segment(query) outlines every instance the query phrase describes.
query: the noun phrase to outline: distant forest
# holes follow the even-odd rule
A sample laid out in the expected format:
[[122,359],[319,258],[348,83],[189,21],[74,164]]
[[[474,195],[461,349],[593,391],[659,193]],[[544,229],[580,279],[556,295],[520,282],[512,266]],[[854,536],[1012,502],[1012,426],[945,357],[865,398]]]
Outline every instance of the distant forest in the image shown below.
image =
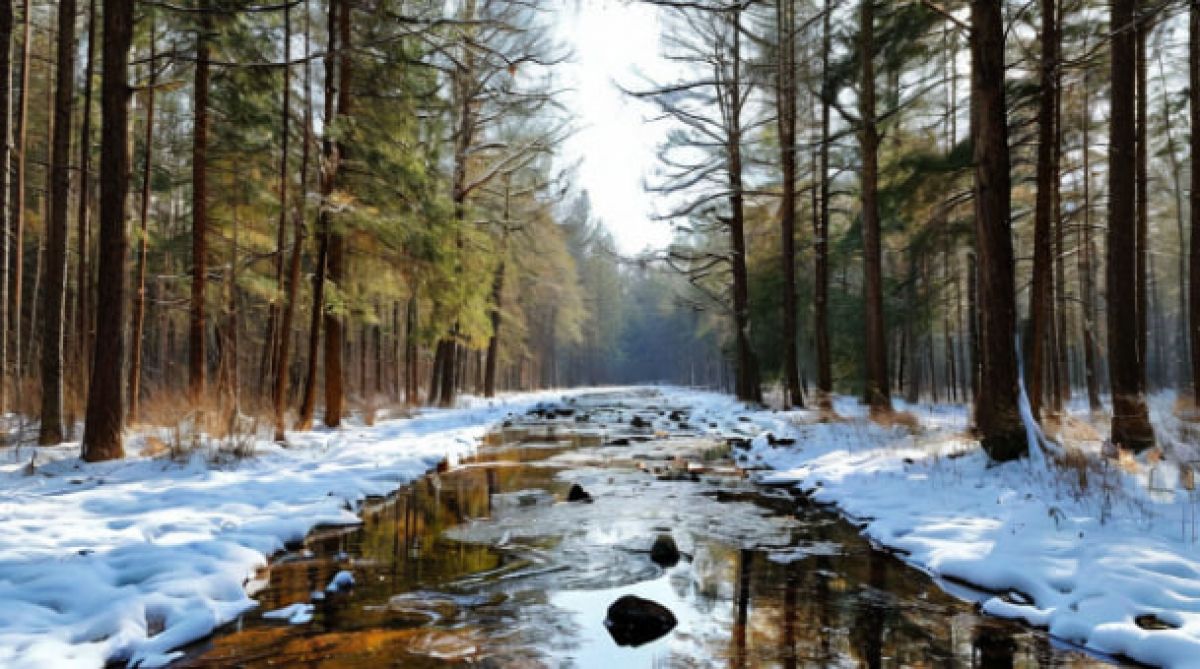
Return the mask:
[[880,415],[891,411],[892,399],[970,402],[985,448],[998,459],[1023,453],[1019,376],[1023,373],[1033,416],[1057,412],[1076,394],[1097,410],[1111,398],[1114,441],[1138,449],[1153,442],[1143,394],[1200,383],[1200,327],[1188,327],[1199,298],[1200,171],[1190,169],[1200,115],[1200,8],[1194,3],[1072,0],[855,2],[658,0],[663,55],[678,71],[666,80],[617,81],[665,129],[659,168],[646,184],[675,233],[671,247],[622,258],[557,152],[574,124],[559,74],[572,55],[554,28],[567,6],[540,2],[308,0],[259,5],[236,0],[3,2],[0,6],[0,224],[0,409],[37,422],[40,444],[59,443],[83,420],[85,458],[119,457],[126,425],[178,422],[183,415],[265,417],[277,436],[396,403],[450,405],[462,393],[655,380],[724,388],[751,402],[777,387],[784,406],[828,405],[833,392],[855,392]]

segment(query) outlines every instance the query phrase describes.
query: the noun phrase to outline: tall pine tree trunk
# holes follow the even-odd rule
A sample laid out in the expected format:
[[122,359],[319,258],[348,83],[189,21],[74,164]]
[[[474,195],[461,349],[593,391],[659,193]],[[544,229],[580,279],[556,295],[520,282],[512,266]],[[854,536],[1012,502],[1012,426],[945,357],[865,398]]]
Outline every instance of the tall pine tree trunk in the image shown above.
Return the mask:
[[[286,441],[285,413],[289,387],[290,363],[290,350],[301,271],[301,261],[304,233],[306,189],[310,149],[311,105],[309,68],[307,59],[309,48],[308,9],[305,5],[305,77],[304,81],[306,102],[305,125],[301,149],[300,190],[296,211],[291,214],[294,222],[293,241],[288,269],[287,291],[284,300],[280,329],[278,362],[276,366],[273,398],[274,418],[274,439],[280,442]],[[282,111],[282,127],[285,138],[288,133],[290,74],[290,64],[284,70],[284,101]],[[288,185],[286,150],[281,160],[281,202],[285,202]],[[289,8],[285,13],[285,35],[291,36],[290,12]],[[285,45],[285,60],[290,63],[290,44]]]
[[818,403],[822,409],[832,409],[832,378],[828,320],[828,259],[830,211],[829,201],[830,193],[828,174],[829,166],[830,120],[830,101],[829,62],[831,46],[830,15],[832,11],[831,0],[825,0],[822,23],[821,128],[819,171],[817,188],[820,192],[820,212],[814,212],[815,229],[814,234],[814,336],[817,359],[817,375]]
[[784,374],[783,402],[785,410],[795,406],[803,407],[803,394],[800,386],[797,353],[798,339],[795,252],[795,233],[796,129],[795,50],[795,0],[778,0],[776,9],[777,37],[779,54],[776,65],[776,103],[782,172],[781,225],[781,261],[783,274]]
[[125,350],[123,332],[126,311],[125,266],[128,245],[125,227],[125,202],[128,186],[129,163],[128,134],[128,103],[129,97],[128,62],[133,30],[133,0],[103,0],[104,35],[103,46],[104,71],[101,96],[102,120],[100,175],[100,231],[97,308],[106,317],[98,319],[82,449],[83,460],[96,461],[123,457],[123,390]]
[[39,445],[59,444],[64,438],[63,411],[63,354],[67,258],[68,212],[70,189],[70,149],[74,95],[76,0],[59,0],[58,15],[57,74],[54,104],[54,130],[52,140],[50,189],[48,194],[49,216],[46,234],[45,288],[41,305],[41,364],[42,398]]
[[17,113],[17,158],[12,239],[13,251],[10,305],[13,357],[13,380],[19,384],[22,376],[22,347],[24,240],[28,146],[28,117],[30,77],[32,66],[32,10],[30,0],[23,0],[23,27],[21,83]]
[[976,219],[978,337],[980,361],[974,420],[984,449],[992,459],[1002,461],[1018,458],[1027,452],[1024,428],[1018,410],[1018,369],[1015,345],[1015,312],[1014,269],[1010,213],[1010,165],[1005,97],[1004,28],[1000,3],[993,0],[972,0],[972,127],[975,165],[974,174]]
[[140,229],[133,313],[131,366],[130,370],[128,423],[133,424],[139,420],[139,409],[142,377],[146,300],[146,280],[148,260],[148,223],[152,175],[156,74],[155,23],[152,15],[150,27],[149,50],[150,73],[146,94],[146,111],[144,137],[141,198],[139,208]]
[[205,299],[207,276],[207,158],[209,119],[208,106],[210,67],[209,33],[213,22],[207,13],[209,0],[200,0],[199,7],[202,13],[197,36],[193,99],[194,115],[192,167],[192,247],[191,290],[189,320],[189,393],[194,403],[205,394],[207,364],[206,343],[206,310]]
[[[84,391],[84,382],[90,369],[91,335],[92,326],[91,307],[91,287],[89,263],[90,247],[90,225],[91,209],[90,202],[91,180],[90,161],[92,144],[91,119],[96,37],[97,33],[96,27],[97,15],[94,0],[88,0],[88,27],[83,106],[79,146],[79,195],[76,224],[78,253],[77,276],[77,288],[75,358],[80,390]],[[152,74],[157,65],[152,59],[150,66]]]
[[1136,85],[1137,38],[1135,32],[1135,0],[1113,0],[1111,15],[1112,42],[1110,135],[1109,150],[1109,202],[1106,286],[1110,380],[1113,401],[1112,440],[1119,445],[1139,451],[1154,444],[1154,437],[1143,396],[1143,375],[1138,345],[1140,317],[1129,317],[1137,307],[1137,280],[1136,159],[1135,99]]
[[1029,299],[1030,321],[1029,361],[1026,370],[1027,391],[1031,409],[1035,418],[1040,417],[1042,404],[1046,395],[1044,384],[1049,374],[1047,345],[1051,339],[1050,330],[1054,324],[1053,273],[1054,249],[1052,243],[1054,168],[1054,144],[1056,137],[1054,108],[1058,45],[1055,0],[1041,0],[1042,21],[1039,104],[1038,114],[1037,185],[1035,205],[1033,273]]
[[[324,322],[325,334],[324,350],[325,370],[325,403],[324,424],[328,427],[340,426],[344,410],[345,383],[343,365],[344,330],[340,314],[326,313]],[[349,0],[336,1],[338,15],[335,22],[338,30],[339,60],[337,114],[339,120],[351,114],[351,73],[350,6]],[[341,291],[347,275],[344,233],[335,228],[326,230],[329,236],[328,265],[329,278]],[[338,169],[347,156],[347,146],[340,135],[337,143]],[[337,169],[330,175],[331,189],[336,188]]]
[[881,235],[877,196],[878,182],[878,150],[879,138],[876,120],[874,61],[874,0],[863,0],[861,5],[860,26],[860,50],[861,72],[859,98],[860,116],[859,140],[862,157],[861,190],[861,211],[863,246],[866,355],[866,382],[865,397],[872,413],[891,412],[891,403],[888,376],[886,337],[883,309]]
[[12,120],[12,70],[14,13],[13,0],[0,0],[0,413],[7,413],[9,395],[8,390],[8,283],[10,244],[8,232],[11,228],[12,218],[10,172],[13,145]]
[[[1200,404],[1200,170],[1192,169],[1190,180],[1190,221],[1188,303],[1189,342],[1191,353],[1193,400]],[[1189,15],[1189,91],[1191,128],[1200,128],[1200,2],[1190,2]],[[1200,157],[1200,132],[1191,132],[1190,137],[1190,155]]]

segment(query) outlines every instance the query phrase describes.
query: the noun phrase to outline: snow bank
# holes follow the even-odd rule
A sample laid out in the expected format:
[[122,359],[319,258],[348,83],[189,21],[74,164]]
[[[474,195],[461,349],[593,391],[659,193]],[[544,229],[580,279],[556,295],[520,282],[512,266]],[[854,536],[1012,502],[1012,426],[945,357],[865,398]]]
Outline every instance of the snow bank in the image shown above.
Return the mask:
[[[1085,488],[1076,470],[1056,471],[1026,460],[991,467],[976,441],[966,435],[967,415],[965,407],[901,406],[921,419],[921,433],[869,423],[852,399],[840,398],[834,406],[845,420],[823,423],[814,412],[751,412],[724,397],[676,394],[709,412],[704,420],[740,434],[756,434],[738,457],[745,466],[766,468],[757,476],[763,483],[798,486],[818,502],[836,505],[846,516],[861,524],[866,537],[897,552],[913,566],[944,580],[958,594],[974,593],[985,612],[1046,628],[1051,635],[1101,654],[1127,657],[1146,664],[1171,667],[1200,667],[1200,551],[1195,544],[1197,496],[1179,488],[1177,470],[1168,463],[1144,463],[1132,474],[1113,464],[1087,470]],[[1169,413],[1170,397],[1159,397],[1150,403],[1156,417]],[[779,445],[779,436],[797,439],[794,445]],[[1094,453],[1101,445],[1096,442],[1083,445]]]
[[[388,494],[445,458],[456,459],[472,450],[489,425],[536,402],[557,399],[561,391],[507,396],[494,402],[469,397],[458,410],[428,410],[415,418],[291,435],[288,449],[266,441],[256,444],[256,457],[217,467],[198,454],[185,463],[142,457],[92,465],[79,460],[77,443],[37,451],[38,466],[29,472],[30,449],[9,452],[0,466],[0,651],[2,667],[101,667],[113,659],[142,667],[161,666],[176,657],[175,649],[199,639],[256,605],[250,597],[254,576],[271,554],[304,537],[316,525],[357,524],[353,509],[367,496]],[[294,622],[305,620],[299,608],[285,617]]]

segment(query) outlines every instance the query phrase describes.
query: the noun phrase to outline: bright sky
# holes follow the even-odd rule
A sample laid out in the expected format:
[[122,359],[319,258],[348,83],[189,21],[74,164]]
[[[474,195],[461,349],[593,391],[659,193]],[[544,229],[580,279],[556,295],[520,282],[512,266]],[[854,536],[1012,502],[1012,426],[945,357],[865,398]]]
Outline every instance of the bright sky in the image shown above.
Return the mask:
[[657,9],[641,3],[616,0],[582,0],[567,6],[560,21],[561,39],[573,49],[574,61],[563,68],[564,83],[572,89],[564,99],[576,115],[579,128],[566,144],[564,156],[568,161],[581,160],[577,175],[578,188],[588,190],[593,212],[613,234],[621,252],[631,254],[648,247],[663,248],[671,239],[669,223],[653,220],[654,200],[642,187],[656,166],[656,147],[662,140],[667,126],[642,122],[653,110],[644,103],[628,98],[616,87],[616,81],[629,88],[639,88],[645,83],[641,73],[653,76],[669,68],[660,54]]

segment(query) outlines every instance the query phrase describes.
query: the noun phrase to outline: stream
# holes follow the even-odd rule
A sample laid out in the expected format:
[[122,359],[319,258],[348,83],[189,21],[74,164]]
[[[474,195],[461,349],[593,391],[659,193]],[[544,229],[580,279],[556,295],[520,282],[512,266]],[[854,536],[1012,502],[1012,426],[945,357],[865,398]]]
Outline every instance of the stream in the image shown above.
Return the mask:
[[[970,602],[949,595],[927,576],[869,544],[852,524],[788,491],[757,486],[730,460],[730,442],[689,424],[688,407],[669,406],[655,391],[589,394],[512,418],[487,436],[474,457],[453,468],[425,476],[388,497],[363,504],[361,526],[317,529],[302,543],[277,556],[258,578],[267,584],[255,594],[261,606],[211,638],[186,650],[177,667],[781,667],[1109,667],[1110,662],[1061,644],[1040,631],[979,615]],[[604,623],[609,605],[626,594],[651,600],[669,609],[678,623],[662,637],[636,645],[618,645]],[[650,551],[660,536],[670,536],[678,550],[678,560]],[[294,624],[263,613],[306,602]],[[328,589],[343,571],[353,575],[354,587]],[[573,485],[581,486],[591,500],[568,501]]]

